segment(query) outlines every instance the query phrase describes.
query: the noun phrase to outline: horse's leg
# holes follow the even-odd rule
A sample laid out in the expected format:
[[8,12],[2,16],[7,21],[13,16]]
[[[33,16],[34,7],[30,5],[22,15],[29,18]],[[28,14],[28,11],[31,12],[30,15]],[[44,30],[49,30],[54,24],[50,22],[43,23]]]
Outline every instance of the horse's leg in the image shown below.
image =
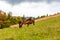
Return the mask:
[[27,24],[27,28],[29,25],[30,24]]
[[33,25],[35,25],[35,22],[33,20]]

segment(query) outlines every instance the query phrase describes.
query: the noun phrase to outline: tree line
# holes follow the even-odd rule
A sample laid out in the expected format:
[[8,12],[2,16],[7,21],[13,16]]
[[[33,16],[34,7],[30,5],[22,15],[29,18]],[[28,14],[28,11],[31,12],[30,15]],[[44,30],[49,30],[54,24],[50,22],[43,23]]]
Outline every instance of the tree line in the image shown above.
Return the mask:
[[[23,17],[19,16],[12,16],[12,12],[7,13],[2,11],[1,9],[0,12],[0,28],[10,27],[11,25],[18,24],[21,18],[25,18],[26,19],[30,17],[25,17],[25,15],[21,16]],[[43,18],[48,16],[48,13],[47,15],[39,16],[35,18],[36,17],[32,17],[36,20],[37,19]],[[59,12],[53,15],[60,14]],[[50,16],[50,15],[49,14],[49,16]]]

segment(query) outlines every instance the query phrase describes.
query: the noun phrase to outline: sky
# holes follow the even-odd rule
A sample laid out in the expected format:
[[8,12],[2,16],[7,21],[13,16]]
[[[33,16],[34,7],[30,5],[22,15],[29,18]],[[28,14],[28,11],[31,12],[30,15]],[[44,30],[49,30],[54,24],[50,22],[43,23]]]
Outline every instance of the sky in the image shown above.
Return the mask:
[[12,15],[15,16],[21,16],[26,15],[24,16],[31,17],[29,16],[35,17],[45,15],[49,14],[47,15],[52,15],[58,12],[60,12],[60,0],[0,0],[0,10],[1,10],[8,13],[8,12],[12,12]]

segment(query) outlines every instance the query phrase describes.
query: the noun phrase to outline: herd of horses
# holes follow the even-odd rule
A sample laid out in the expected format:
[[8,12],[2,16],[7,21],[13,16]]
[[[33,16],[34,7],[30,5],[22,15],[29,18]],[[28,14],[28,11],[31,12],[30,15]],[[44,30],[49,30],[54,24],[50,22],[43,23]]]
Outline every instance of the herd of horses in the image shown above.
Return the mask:
[[32,24],[35,25],[35,21],[36,20],[32,19],[32,17],[30,17],[27,19],[22,18],[19,22],[19,28],[20,28],[24,25],[30,26],[28,25]]

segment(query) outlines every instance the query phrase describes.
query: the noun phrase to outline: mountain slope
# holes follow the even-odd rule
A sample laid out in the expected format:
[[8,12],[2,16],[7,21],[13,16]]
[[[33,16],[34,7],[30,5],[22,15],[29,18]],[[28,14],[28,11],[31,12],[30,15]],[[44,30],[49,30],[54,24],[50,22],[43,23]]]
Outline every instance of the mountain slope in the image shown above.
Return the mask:
[[[39,21],[36,21],[35,25],[30,25],[28,28],[26,25],[21,28],[8,28],[0,29],[0,40],[5,40],[7,38],[13,38],[15,40],[60,40],[60,14],[56,15],[53,16],[47,17],[40,19],[37,20]],[[45,18],[46,18],[46,19],[45,20]],[[43,21],[42,22],[42,20],[43,20]],[[18,27],[18,26],[17,25],[17,27]]]

